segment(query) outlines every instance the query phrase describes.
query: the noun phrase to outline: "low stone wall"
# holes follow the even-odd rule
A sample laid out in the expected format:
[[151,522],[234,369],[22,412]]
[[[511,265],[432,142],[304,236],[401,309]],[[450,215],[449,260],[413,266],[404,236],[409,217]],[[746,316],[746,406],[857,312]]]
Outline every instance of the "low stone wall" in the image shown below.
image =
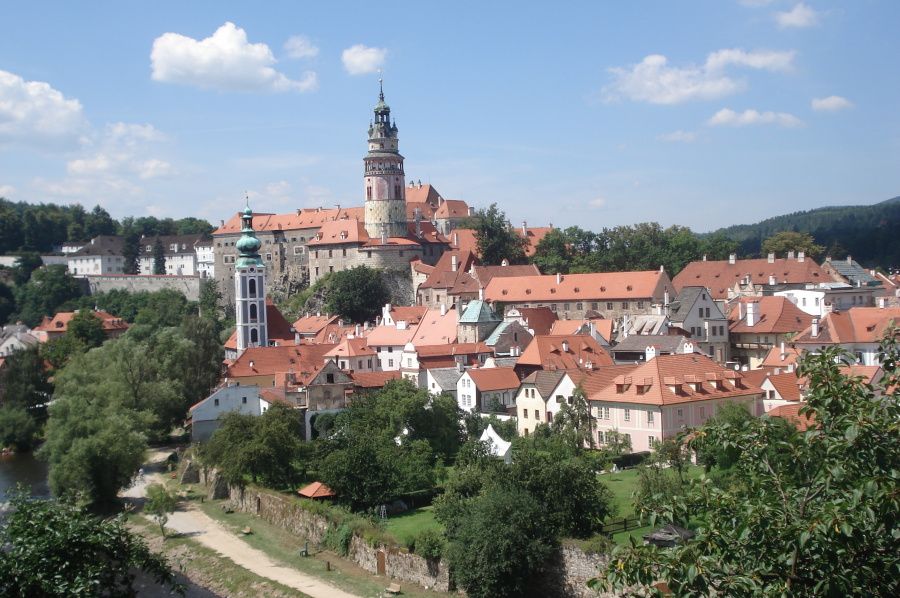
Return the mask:
[[[318,544],[324,541],[329,525],[335,525],[322,516],[311,513],[286,497],[251,488],[225,487],[216,475],[198,468],[200,483],[208,485],[208,498],[228,498],[235,509],[254,514],[271,524]],[[370,547],[364,538],[355,535],[351,541],[347,558],[373,574],[378,573],[378,553],[383,551],[386,576],[442,592],[449,591],[449,572],[446,563],[429,561],[418,555],[406,552],[395,546]],[[615,594],[596,594],[586,586],[586,580],[597,576],[599,568],[608,562],[610,556],[601,554],[587,554],[577,547],[563,546],[558,555],[538,581],[539,594],[548,598],[613,598]]]
[[198,276],[176,275],[88,275],[81,279],[87,281],[87,294],[103,293],[116,289],[134,293],[141,291],[153,292],[165,289],[171,289],[183,293],[188,301],[198,301],[202,279]]

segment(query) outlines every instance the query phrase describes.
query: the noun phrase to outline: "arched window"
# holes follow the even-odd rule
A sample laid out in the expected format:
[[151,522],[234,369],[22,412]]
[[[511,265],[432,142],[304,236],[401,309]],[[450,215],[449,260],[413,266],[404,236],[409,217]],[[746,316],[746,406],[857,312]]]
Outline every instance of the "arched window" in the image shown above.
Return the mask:
[[258,310],[257,305],[251,303],[249,311],[249,316],[251,321],[256,321],[258,318]]
[[251,329],[250,332],[250,339],[251,343],[257,343],[259,342],[259,338],[258,331],[257,329]]
[[248,291],[249,297],[256,297],[257,293],[257,287],[255,278],[248,281]]

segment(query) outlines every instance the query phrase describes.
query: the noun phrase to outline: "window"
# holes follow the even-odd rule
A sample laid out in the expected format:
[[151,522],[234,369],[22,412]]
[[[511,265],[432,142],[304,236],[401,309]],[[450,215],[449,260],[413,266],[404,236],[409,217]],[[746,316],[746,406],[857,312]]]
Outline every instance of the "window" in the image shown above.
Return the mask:
[[656,442],[656,437],[652,435],[649,435],[648,438],[648,445],[652,448],[653,446]]
[[343,249],[342,250],[342,257],[346,257],[347,253],[345,248]]
[[394,361],[393,359],[389,359],[388,362],[388,367],[392,368],[393,366],[394,368]]
[[596,302],[592,302],[591,304],[591,308],[592,310],[597,311],[599,308],[599,304]]
[[564,311],[570,311],[570,305],[569,303],[565,303],[564,306]]
[[295,255],[301,255],[303,254],[304,246],[303,246],[297,245],[299,246],[295,246],[293,250]]
[[548,411],[546,420],[547,422],[552,424],[553,422],[553,413]]
[[698,317],[702,318],[704,312],[702,307],[700,308],[698,308]]
[[677,418],[680,422],[681,421],[684,419],[684,413],[683,409],[678,409],[677,412]]
[[523,419],[527,419],[528,417],[528,411],[527,409],[523,409]]
[[333,250],[329,249],[328,252],[328,257],[331,258],[333,257]]
[[705,410],[706,410],[705,406],[700,406],[699,409],[699,416],[701,420],[705,420],[706,418]]
[[389,353],[392,353],[393,351],[393,347],[391,346],[390,345],[387,349]]
[[622,303],[622,309],[626,309],[625,310],[629,309],[629,302],[625,301],[623,302]]
[[558,304],[554,303],[550,305],[551,309],[554,313],[557,312],[557,305]]
[[267,253],[266,255],[266,259],[267,261],[271,261],[272,259],[272,255],[271,253]]
[[705,309],[705,317],[708,318],[710,317],[710,308],[708,307],[706,308]]
[[604,407],[603,410],[603,419],[608,420],[612,419],[611,418],[611,414],[610,409],[609,407]]
[[535,410],[534,414],[534,418],[538,421],[540,421],[540,412],[539,410]]
[[598,432],[598,441],[601,445],[606,443],[606,435],[605,431],[601,430],[599,431]]
[[624,411],[624,421],[631,421],[631,411],[629,408],[625,408]]
[[631,434],[626,433],[624,436],[626,442],[631,443]]
[[246,404],[247,402],[247,397],[242,397],[242,404]]
[[215,399],[214,400],[214,406],[218,407],[219,405],[219,399],[217,398]]
[[648,411],[647,414],[647,419],[648,425],[652,425],[655,423],[654,420],[654,412],[652,411]]
[[637,308],[640,309],[644,309],[644,303],[643,301],[639,301],[638,303],[637,301]]
[[582,311],[583,309],[583,303],[579,303],[576,303],[576,310],[578,311]]
[[609,310],[613,310],[613,303],[611,302],[607,302],[606,305],[606,309]]

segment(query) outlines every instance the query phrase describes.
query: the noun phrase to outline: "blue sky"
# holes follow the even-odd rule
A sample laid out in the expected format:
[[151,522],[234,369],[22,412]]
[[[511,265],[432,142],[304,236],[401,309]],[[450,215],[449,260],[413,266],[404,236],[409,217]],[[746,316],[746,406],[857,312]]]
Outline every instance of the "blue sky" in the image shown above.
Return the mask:
[[398,128],[408,179],[431,183],[445,197],[484,207],[495,201],[513,222],[590,229],[648,221],[688,226],[697,232],[825,205],[870,204],[900,195],[900,37],[900,2],[893,0],[816,1],[754,0],[511,2],[99,2],[34,2],[5,2],[0,27],[0,195],[14,201],[101,204],[114,216],[202,217],[216,224],[242,207],[246,191],[255,210],[285,213],[301,207],[362,205],[366,131],[378,93],[379,76]]

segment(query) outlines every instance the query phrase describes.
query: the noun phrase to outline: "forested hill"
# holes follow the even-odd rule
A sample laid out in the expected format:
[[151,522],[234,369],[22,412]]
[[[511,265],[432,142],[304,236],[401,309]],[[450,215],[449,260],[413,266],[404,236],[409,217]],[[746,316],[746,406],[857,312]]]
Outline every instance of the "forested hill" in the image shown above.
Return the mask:
[[740,243],[742,255],[758,254],[763,241],[781,231],[805,232],[811,234],[819,245],[825,246],[834,258],[842,258],[848,254],[865,266],[887,268],[900,266],[900,196],[873,205],[853,206],[832,206],[770,218],[755,224],[733,226],[717,230],[714,234],[722,234]]

